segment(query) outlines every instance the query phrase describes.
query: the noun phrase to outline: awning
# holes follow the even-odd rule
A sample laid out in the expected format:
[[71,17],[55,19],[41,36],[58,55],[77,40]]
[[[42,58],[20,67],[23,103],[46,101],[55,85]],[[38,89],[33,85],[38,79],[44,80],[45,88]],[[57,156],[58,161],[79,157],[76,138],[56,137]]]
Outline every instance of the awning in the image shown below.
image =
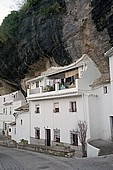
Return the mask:
[[76,69],[69,71],[65,72],[65,78],[71,77],[76,75],[77,73],[78,75],[78,69]]

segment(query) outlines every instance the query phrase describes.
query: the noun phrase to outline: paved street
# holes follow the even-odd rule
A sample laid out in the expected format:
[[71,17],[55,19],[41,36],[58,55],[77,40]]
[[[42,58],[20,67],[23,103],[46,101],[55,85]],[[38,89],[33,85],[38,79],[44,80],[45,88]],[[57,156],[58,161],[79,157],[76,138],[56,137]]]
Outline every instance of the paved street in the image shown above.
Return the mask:
[[0,170],[113,170],[113,154],[112,156],[108,156],[96,158],[89,158],[91,159],[86,158],[82,159],[70,158],[55,157],[55,156],[48,155],[32,152],[22,150],[6,148],[7,147],[1,147],[0,145]]

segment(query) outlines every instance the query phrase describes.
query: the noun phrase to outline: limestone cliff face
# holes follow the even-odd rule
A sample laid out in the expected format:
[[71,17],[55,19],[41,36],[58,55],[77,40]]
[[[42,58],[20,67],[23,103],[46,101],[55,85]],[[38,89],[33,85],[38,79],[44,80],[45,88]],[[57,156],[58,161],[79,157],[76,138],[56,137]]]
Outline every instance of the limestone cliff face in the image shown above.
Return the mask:
[[16,31],[16,35],[14,39],[12,39],[6,43],[0,45],[0,78],[7,80],[12,84],[18,89],[24,88],[24,83],[27,79],[38,75],[39,73],[52,65],[66,65],[81,57],[82,54],[87,53],[93,60],[101,72],[104,74],[109,72],[107,59],[104,56],[104,52],[110,48],[113,43],[112,24],[113,17],[112,12],[112,0],[109,3],[103,0],[64,0],[41,0],[34,5],[28,8],[22,15],[18,20],[19,26]]

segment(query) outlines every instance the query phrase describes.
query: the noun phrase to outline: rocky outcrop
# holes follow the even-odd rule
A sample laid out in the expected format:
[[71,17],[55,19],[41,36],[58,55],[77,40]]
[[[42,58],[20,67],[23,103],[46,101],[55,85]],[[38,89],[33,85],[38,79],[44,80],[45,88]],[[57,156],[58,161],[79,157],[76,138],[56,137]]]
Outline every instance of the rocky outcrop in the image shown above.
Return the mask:
[[6,42],[0,44],[0,77],[16,85],[15,87],[19,89],[24,88],[25,90],[24,82],[28,79],[32,77],[37,76],[39,73],[52,65],[67,65],[81,57],[82,54],[87,53],[92,59],[100,70],[102,74],[109,74],[108,60],[104,56],[104,52],[108,50],[111,46],[113,42],[112,28],[113,26],[112,22],[113,18],[112,11],[112,0],[107,1],[99,0],[100,1],[92,0],[93,1],[87,0],[78,1],[68,0],[39,0],[39,1],[25,10],[18,19],[18,26],[15,31],[14,37]]

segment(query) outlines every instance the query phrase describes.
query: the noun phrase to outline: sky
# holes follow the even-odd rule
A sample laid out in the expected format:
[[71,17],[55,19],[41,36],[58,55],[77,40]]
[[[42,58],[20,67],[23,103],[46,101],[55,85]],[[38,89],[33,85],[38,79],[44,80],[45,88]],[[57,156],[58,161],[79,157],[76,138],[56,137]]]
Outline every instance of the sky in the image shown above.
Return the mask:
[[2,22],[5,17],[9,14],[10,14],[11,11],[16,10],[18,9],[18,5],[21,0],[0,0],[0,26]]

